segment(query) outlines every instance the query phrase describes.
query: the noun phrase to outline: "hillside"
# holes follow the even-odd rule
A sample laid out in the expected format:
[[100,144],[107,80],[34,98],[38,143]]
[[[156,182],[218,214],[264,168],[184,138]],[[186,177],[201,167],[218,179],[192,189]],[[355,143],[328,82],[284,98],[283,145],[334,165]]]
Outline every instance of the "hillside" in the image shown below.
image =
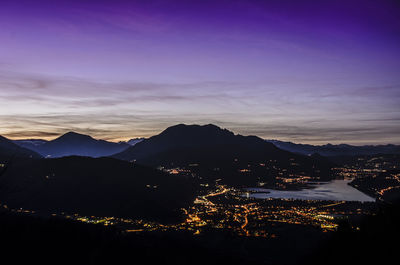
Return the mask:
[[166,174],[157,170],[110,158],[65,157],[63,158],[34,160],[30,159],[16,160],[9,165],[7,171],[0,177],[0,202],[7,203],[9,207],[29,209],[49,213],[57,212],[78,213],[82,215],[134,217],[165,220],[179,218],[181,208],[186,206],[193,201],[194,192],[191,184],[182,177]]

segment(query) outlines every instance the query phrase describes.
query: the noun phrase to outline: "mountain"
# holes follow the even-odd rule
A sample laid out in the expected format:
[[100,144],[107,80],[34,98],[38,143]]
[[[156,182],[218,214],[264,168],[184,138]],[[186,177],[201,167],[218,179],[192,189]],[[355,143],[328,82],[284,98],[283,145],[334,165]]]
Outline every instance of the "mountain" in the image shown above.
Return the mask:
[[127,141],[122,141],[118,142],[121,144],[128,144],[129,146],[133,146],[138,143],[144,140],[146,138],[135,138],[131,139]]
[[50,157],[54,158],[73,155],[93,157],[97,157],[108,156],[122,151],[129,147],[129,145],[125,143],[116,143],[110,142],[103,140],[98,140],[91,137],[91,136],[80,134],[73,132],[69,132],[56,139],[47,142],[42,140],[44,142],[38,141],[33,141],[29,142],[28,140],[20,141],[16,142],[21,146],[25,146],[37,152],[45,157]]
[[14,143],[10,140],[2,136],[0,136],[0,158],[9,160],[8,159],[16,157],[37,158],[41,158],[41,155],[33,151],[20,146]]
[[14,143],[20,146],[30,149],[43,144],[47,143],[48,141],[41,139],[24,139],[20,140],[12,140],[13,142]]
[[[284,172],[287,176],[304,173],[314,177],[327,178],[332,164],[304,156],[295,154],[282,150],[258,137],[254,136],[248,136],[236,135],[230,131],[223,129],[211,124],[202,126],[198,125],[188,125],[180,124],[168,128],[158,135],[148,138],[118,154],[112,156],[115,158],[153,166],[161,166],[167,168],[181,167],[189,170],[204,177],[216,179],[223,178],[233,180],[238,183],[243,183],[247,181],[254,183],[256,179],[263,181],[272,177],[276,178],[280,172]],[[247,175],[246,179],[242,175]]]
[[268,142],[272,143],[279,148],[288,151],[305,155],[309,155],[317,153],[323,156],[351,156],[364,155],[387,154],[400,154],[400,146],[391,144],[385,145],[374,145],[354,146],[345,144],[335,145],[330,144],[324,145],[294,144],[296,143],[275,140],[265,140]]
[[21,140],[13,140],[14,143],[20,146],[28,149],[33,150],[37,149],[37,147],[44,144],[48,142],[48,141],[40,139],[25,139]]
[[146,138],[134,138],[132,139],[131,139],[128,141],[126,142],[130,145],[133,146],[138,143],[144,140]]
[[194,192],[191,184],[184,178],[179,176],[166,174],[158,170],[111,158],[94,158],[73,156],[53,159],[17,159],[10,163],[7,171],[0,177],[0,202],[7,204],[9,208],[22,208],[46,213],[65,212],[70,214],[77,213],[84,215],[129,217],[167,220],[173,218],[178,218],[181,212],[180,208],[188,206],[194,199]]

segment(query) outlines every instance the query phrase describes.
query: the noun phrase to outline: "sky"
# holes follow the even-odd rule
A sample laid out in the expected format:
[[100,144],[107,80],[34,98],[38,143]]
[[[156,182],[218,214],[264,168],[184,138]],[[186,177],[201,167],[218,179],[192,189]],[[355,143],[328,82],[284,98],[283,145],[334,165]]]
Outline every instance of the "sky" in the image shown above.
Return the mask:
[[122,1],[59,0],[55,1],[2,0],[0,10],[0,134],[13,139],[34,138],[52,139],[68,131],[74,131],[113,141],[152,136],[169,126],[180,123],[195,124],[212,123],[244,135],[257,135],[264,138],[286,140],[300,143],[323,144],[328,143],[373,144],[400,143],[400,3],[396,1],[347,0],[327,1],[196,0]]

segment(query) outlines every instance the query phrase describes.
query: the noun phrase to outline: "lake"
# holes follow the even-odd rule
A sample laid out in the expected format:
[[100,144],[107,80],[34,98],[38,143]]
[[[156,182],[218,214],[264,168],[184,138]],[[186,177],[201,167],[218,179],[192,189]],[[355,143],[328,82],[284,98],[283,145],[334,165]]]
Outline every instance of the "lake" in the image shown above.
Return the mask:
[[322,200],[345,201],[375,202],[375,198],[373,198],[365,194],[349,185],[348,184],[352,180],[332,180],[334,181],[326,182],[312,183],[310,188],[294,191],[276,190],[272,189],[254,188],[249,188],[245,190],[249,191],[243,195],[250,198],[264,199],[271,198],[292,199],[309,200]]

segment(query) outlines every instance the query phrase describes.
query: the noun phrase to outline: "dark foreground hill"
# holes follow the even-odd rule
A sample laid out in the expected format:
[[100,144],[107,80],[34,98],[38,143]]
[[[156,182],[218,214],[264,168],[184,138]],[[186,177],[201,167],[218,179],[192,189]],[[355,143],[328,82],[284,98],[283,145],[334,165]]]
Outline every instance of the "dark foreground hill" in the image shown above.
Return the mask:
[[180,216],[180,208],[185,207],[193,201],[194,197],[193,187],[184,179],[178,176],[168,175],[157,170],[110,158],[67,157],[58,159],[22,160],[15,160],[8,166],[8,170],[0,177],[0,201],[13,208],[20,208],[34,210],[41,212],[50,213],[56,212],[77,213],[84,215],[130,217],[158,220],[162,221],[175,220]]
[[365,265],[382,264],[397,264],[398,256],[398,242],[400,235],[400,229],[397,228],[400,221],[400,201],[392,201],[392,203],[380,205],[377,211],[356,223],[352,223],[345,219],[340,223],[337,231],[333,233],[332,237],[322,244],[320,244],[318,249],[307,259],[302,263],[305,265],[318,265],[322,263],[327,265],[348,264],[361,264]]
[[[83,223],[54,217],[46,218],[20,215],[4,212],[0,208],[0,245],[1,253],[13,259],[12,264],[84,264],[97,265],[101,264],[180,265],[186,264],[201,265],[205,264],[256,265],[295,265],[297,260],[312,254],[318,244],[327,234],[311,227],[298,227],[286,224],[287,238],[280,238],[268,239],[252,237],[241,237],[233,235],[221,229],[214,229],[200,235],[193,235],[193,231],[179,231],[132,233],[127,233],[114,227]],[[292,255],[287,255],[288,251]]]
[[131,161],[153,166],[162,166],[168,168],[180,167],[188,169],[208,178],[222,178],[228,181],[241,184],[252,183],[256,181],[264,181],[272,177],[277,177],[279,172],[283,178],[299,174],[328,179],[330,178],[330,169],[333,165],[328,161],[291,153],[280,149],[258,137],[237,135],[225,129],[220,128],[214,125],[185,125],[181,124],[168,128],[158,135],[149,138],[112,157],[124,160]]
[[41,155],[33,151],[20,146],[14,143],[10,140],[2,136],[0,136],[0,160],[7,160],[11,159],[15,157],[36,158],[41,158]]
[[16,144],[30,149],[40,154],[45,157],[49,157],[54,158],[74,155],[96,157],[108,156],[122,151],[129,147],[130,145],[126,143],[117,143],[94,139],[91,136],[80,134],[74,132],[70,132],[50,141],[39,141],[37,140],[33,141],[23,140],[15,141]]

